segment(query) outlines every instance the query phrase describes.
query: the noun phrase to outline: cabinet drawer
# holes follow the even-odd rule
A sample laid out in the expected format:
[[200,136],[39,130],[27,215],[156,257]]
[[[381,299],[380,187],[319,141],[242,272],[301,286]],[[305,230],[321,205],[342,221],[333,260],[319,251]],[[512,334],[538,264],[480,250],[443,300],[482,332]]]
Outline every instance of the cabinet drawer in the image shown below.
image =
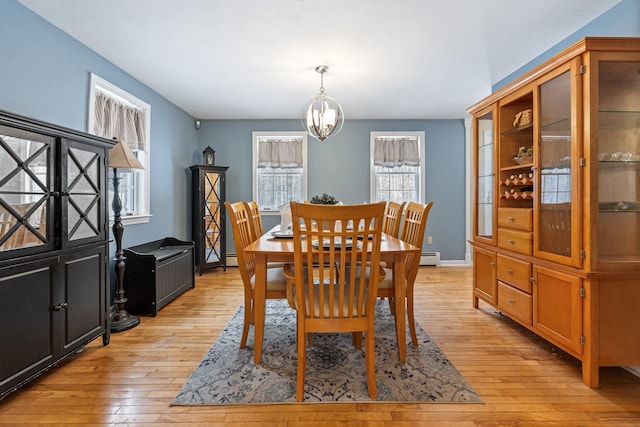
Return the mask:
[[498,255],[497,260],[497,279],[507,283],[529,294],[532,294],[532,284],[531,280],[532,274],[532,270],[531,263],[525,262],[501,255]]
[[527,231],[532,231],[533,217],[533,210],[529,208],[498,208],[498,227],[502,227]]
[[525,293],[498,280],[498,309],[507,314],[515,320],[517,320],[527,325],[532,325],[532,296]]
[[505,249],[528,255],[532,255],[532,233],[523,231],[514,230],[503,228],[498,228],[498,246]]

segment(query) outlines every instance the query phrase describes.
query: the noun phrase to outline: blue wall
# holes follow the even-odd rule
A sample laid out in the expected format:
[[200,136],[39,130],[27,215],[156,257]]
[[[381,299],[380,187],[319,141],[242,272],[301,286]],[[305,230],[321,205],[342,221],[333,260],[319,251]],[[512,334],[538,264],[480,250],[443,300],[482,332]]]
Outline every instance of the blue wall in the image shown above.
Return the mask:
[[[201,152],[208,144],[216,150],[216,164],[229,166],[228,200],[251,199],[251,131],[301,130],[298,120],[204,120],[200,130],[195,129],[192,117],[111,63],[39,17],[14,0],[1,0],[0,13],[2,17],[0,55],[3,60],[0,69],[0,108],[80,130],[86,130],[89,73],[93,72],[151,105],[151,209],[153,216],[148,224],[134,225],[125,228],[124,247],[170,235],[180,238],[190,238],[190,200],[188,166],[201,161]],[[424,249],[441,252],[443,260],[463,260],[465,253],[465,164],[463,112],[460,120],[348,121],[340,134],[322,143],[309,141],[309,195],[330,192],[346,202],[360,202],[368,198],[369,189],[369,132],[399,130],[426,131],[426,198],[435,202],[430,218],[427,233],[433,236],[433,245]],[[624,0],[620,4],[495,85],[495,90],[583,36],[640,36],[640,1]],[[267,219],[267,227],[276,221]],[[231,235],[228,248],[233,248]]]
[[[426,188],[425,195],[427,201],[434,201],[434,206],[431,210],[426,234],[433,236],[433,245],[424,247],[429,251],[439,251],[443,260],[465,260],[465,135],[464,124],[462,120],[359,120],[347,121],[340,133],[321,142],[309,137],[308,144],[308,197],[326,192],[346,203],[358,203],[369,201],[370,175],[370,131],[425,131]],[[252,199],[252,131],[302,131],[300,120],[205,120],[199,132],[200,152],[209,144],[216,152],[216,164],[230,167],[227,173],[227,197],[228,201],[247,200]],[[264,228],[269,228],[279,221],[279,217],[265,217]],[[228,236],[228,252],[234,253],[232,236]]]
[[151,105],[151,211],[153,215],[148,224],[127,226],[123,238],[124,247],[170,235],[180,238],[190,238],[189,194],[186,190],[189,182],[185,169],[191,163],[193,151],[197,149],[197,134],[192,117],[108,61],[13,0],[1,0],[0,5],[0,14],[2,21],[0,28],[0,57],[3,61],[0,69],[0,108],[78,130],[86,130],[88,111],[89,81],[92,72],[109,81]]
[[599,36],[604,37],[636,37],[640,36],[640,1],[636,0],[623,0],[622,2],[580,29],[548,50],[509,75],[492,86],[492,90],[495,91],[511,82],[513,80],[532,69],[537,65],[543,62],[583,38],[588,36],[595,37]]
[[[3,61],[0,70],[0,109],[9,111],[75,129],[85,131],[87,122],[90,73],[94,73],[118,86],[151,105],[151,211],[153,215],[148,224],[127,226],[123,238],[123,247],[168,236],[190,239],[190,228],[188,178],[185,169],[191,162],[192,154],[197,147],[197,135],[192,117],[108,61],[13,0],[1,0],[0,13],[2,20],[0,27],[0,57]],[[112,294],[115,288],[114,275],[110,274]],[[112,242],[109,248],[112,256],[115,250]]]

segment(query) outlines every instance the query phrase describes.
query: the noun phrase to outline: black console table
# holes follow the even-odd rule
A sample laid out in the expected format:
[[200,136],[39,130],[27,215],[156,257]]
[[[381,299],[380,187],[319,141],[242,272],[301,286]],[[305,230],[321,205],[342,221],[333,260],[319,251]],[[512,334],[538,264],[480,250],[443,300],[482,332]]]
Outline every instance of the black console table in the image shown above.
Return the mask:
[[124,283],[127,301],[125,305],[126,309],[129,313],[155,316],[160,309],[165,306],[187,290],[195,287],[194,260],[194,243],[190,241],[183,241],[170,237],[123,249],[126,260]]

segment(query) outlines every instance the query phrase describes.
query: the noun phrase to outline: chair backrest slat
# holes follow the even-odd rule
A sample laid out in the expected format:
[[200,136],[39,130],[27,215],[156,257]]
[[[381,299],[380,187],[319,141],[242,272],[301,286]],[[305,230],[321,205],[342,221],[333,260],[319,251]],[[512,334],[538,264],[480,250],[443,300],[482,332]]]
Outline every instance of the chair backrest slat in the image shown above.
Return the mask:
[[250,221],[251,231],[252,237],[252,241],[256,240],[264,234],[262,220],[258,203],[255,201],[244,202]]
[[391,235],[395,237],[398,237],[400,229],[401,219],[406,202],[399,203],[397,202],[389,201],[386,206],[384,215],[383,230],[384,233]]

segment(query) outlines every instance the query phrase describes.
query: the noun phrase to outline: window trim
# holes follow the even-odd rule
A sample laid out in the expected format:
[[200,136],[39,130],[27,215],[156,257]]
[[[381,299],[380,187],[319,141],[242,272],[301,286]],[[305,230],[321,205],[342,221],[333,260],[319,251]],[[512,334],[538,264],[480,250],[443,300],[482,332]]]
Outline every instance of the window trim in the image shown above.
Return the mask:
[[425,192],[426,183],[425,152],[425,131],[370,131],[370,188],[370,202],[375,202],[375,172],[374,157],[375,141],[377,137],[385,137],[402,136],[417,137],[419,140],[420,170],[420,178],[418,182],[419,187],[418,192],[421,205],[426,203]]
[[[252,196],[253,200],[258,200],[258,176],[257,172],[258,166],[258,138],[263,137],[276,137],[280,136],[285,137],[302,137],[303,174],[302,175],[302,194],[303,200],[307,200],[308,188],[308,181],[307,176],[308,172],[307,151],[307,133],[303,131],[285,131],[279,132],[275,131],[254,131],[252,134]],[[271,216],[281,215],[280,214],[279,210],[264,210],[260,208],[261,214]]]
[[[129,215],[121,217],[123,224],[135,224],[148,223],[149,219],[152,215],[150,209],[150,174],[151,164],[150,160],[151,140],[150,135],[151,105],[125,91],[117,86],[91,72],[90,74],[89,101],[87,123],[87,132],[93,134],[93,128],[95,121],[95,98],[96,86],[101,87],[143,110],[145,114],[145,128],[146,148],[144,156],[144,185],[137,191],[142,193],[137,201],[139,206],[142,207],[142,211],[136,215]],[[111,205],[111,201],[109,201],[110,224],[113,222],[113,215]]]

